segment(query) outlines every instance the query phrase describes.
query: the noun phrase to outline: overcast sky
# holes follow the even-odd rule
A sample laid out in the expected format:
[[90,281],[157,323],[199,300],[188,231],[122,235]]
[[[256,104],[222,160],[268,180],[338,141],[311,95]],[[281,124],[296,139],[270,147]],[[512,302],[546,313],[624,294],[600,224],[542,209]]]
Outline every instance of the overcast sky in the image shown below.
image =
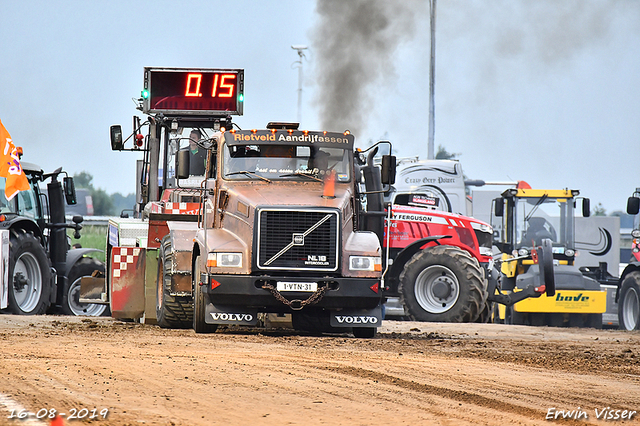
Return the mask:
[[[428,109],[429,13],[426,0],[313,2],[304,0],[166,1],[28,1],[0,0],[0,118],[18,146],[24,147],[24,161],[36,163],[48,172],[62,165],[70,174],[85,171],[93,175],[95,187],[125,194],[135,191],[135,163],[138,153],[110,151],[108,126],[119,123],[129,133],[136,110],[133,99],[140,96],[144,66],[245,69],[245,115],[234,120],[243,128],[263,128],[268,121],[297,121],[298,70],[293,66],[298,57],[291,45],[307,45],[300,127],[311,130],[352,130],[361,146],[382,138],[391,140],[397,155],[427,157]],[[626,200],[640,184],[640,0],[440,0],[437,4],[436,40],[435,143],[457,154],[468,177],[490,181],[525,180],[535,188],[577,188],[595,204],[602,203],[608,212],[625,209]],[[354,113],[331,118],[341,107]],[[348,83],[345,89],[331,83]]]

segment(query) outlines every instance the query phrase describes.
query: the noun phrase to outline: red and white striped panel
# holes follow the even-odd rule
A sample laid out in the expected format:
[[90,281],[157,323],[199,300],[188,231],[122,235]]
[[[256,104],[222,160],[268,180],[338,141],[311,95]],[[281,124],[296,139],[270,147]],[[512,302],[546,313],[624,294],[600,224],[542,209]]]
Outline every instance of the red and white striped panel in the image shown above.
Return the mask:
[[178,203],[168,202],[165,204],[164,213],[167,214],[188,214],[195,215],[199,214],[200,207],[200,203],[194,203],[182,202]]
[[119,278],[123,272],[127,270],[129,266],[137,262],[137,259],[140,253],[140,248],[134,247],[114,247],[112,250],[112,262],[113,278]]
[[162,205],[158,202],[151,202],[150,205],[150,212],[153,213],[162,213]]

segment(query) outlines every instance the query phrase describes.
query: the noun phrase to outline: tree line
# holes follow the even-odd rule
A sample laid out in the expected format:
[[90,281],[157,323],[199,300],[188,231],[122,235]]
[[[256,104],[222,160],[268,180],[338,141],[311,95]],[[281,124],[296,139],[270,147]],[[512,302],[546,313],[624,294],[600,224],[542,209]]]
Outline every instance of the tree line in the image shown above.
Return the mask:
[[117,216],[124,210],[132,210],[135,204],[135,194],[131,193],[126,195],[119,193],[108,194],[104,189],[94,187],[93,182],[93,175],[84,171],[73,175],[74,179],[75,187],[88,189],[91,195],[93,203],[94,215],[99,216]]

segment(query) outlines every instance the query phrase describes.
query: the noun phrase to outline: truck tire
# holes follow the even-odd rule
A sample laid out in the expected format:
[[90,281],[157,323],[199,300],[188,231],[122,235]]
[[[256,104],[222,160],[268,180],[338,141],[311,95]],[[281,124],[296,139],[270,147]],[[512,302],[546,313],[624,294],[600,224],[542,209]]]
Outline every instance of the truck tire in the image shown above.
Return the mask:
[[640,330],[640,271],[633,271],[626,275],[620,288],[618,308],[619,325],[620,329],[627,330]]
[[41,243],[33,234],[22,229],[12,229],[10,233],[8,310],[14,314],[27,315],[44,314],[50,305],[51,281],[51,272],[49,260]]
[[196,333],[214,333],[217,329],[217,324],[207,324],[205,321],[206,310],[205,312],[206,300],[200,284],[199,286],[200,268],[200,256],[197,256],[195,260],[195,268],[192,276],[193,290],[193,328]]
[[193,319],[193,302],[186,297],[177,297],[170,294],[171,290],[171,263],[172,249],[171,242],[168,238],[164,238],[161,245],[159,253],[158,274],[156,282],[156,317],[158,325],[162,328],[172,328],[185,329],[191,327]]
[[84,303],[80,303],[79,299],[81,287],[81,278],[87,276],[91,276],[97,270],[104,274],[105,270],[104,264],[93,258],[87,257],[81,257],[70,270],[66,288],[64,290],[60,308],[63,314],[67,315],[86,316],[101,316],[105,314],[108,309],[108,305],[104,304]]
[[408,312],[410,318],[415,321],[446,322],[458,323],[475,321],[484,307],[487,295],[487,285],[482,269],[476,259],[467,252],[455,246],[440,245],[433,247],[429,247],[418,252],[406,263],[400,277],[400,283],[399,288],[402,302]]

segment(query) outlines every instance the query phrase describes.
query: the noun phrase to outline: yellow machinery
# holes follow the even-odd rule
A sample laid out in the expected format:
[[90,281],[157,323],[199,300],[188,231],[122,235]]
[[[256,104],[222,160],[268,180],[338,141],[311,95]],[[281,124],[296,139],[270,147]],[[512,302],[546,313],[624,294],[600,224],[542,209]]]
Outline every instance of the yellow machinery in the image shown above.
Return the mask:
[[[525,299],[495,314],[507,323],[516,324],[587,327],[602,328],[602,313],[606,311],[606,292],[602,290],[598,281],[585,276],[574,264],[576,253],[575,246],[574,213],[579,190],[539,190],[521,186],[509,189],[494,201],[492,224],[499,234],[495,243],[502,250],[501,279],[501,290],[509,292],[518,292],[530,285],[539,283],[550,274],[554,275],[556,292],[553,296],[545,294],[538,298]],[[536,261],[537,252],[534,248],[549,243],[553,257],[553,268],[540,268]],[[582,214],[589,217],[589,200],[582,197]]]

